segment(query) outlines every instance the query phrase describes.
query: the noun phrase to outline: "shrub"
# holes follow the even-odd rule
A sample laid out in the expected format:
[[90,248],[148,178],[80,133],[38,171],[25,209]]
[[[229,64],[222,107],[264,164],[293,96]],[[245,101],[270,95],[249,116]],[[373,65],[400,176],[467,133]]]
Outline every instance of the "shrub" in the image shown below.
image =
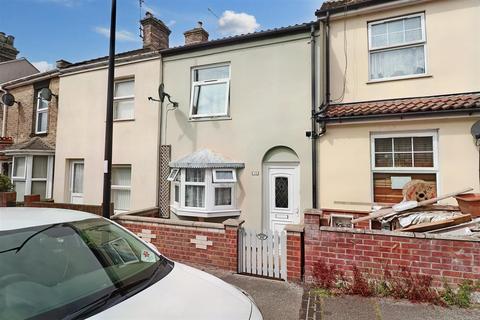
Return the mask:
[[335,265],[327,265],[324,261],[320,260],[314,264],[314,268],[313,273],[315,284],[321,288],[327,289],[331,289],[336,287],[337,279],[343,277],[341,273],[337,269]]
[[449,305],[453,305],[464,308],[467,308],[471,306],[471,293],[474,291],[475,287],[471,281],[464,281],[458,288],[456,293],[445,281],[443,285],[444,289],[442,296],[443,300]]
[[354,265],[353,268],[353,280],[352,284],[348,289],[351,294],[360,295],[366,297],[371,296],[374,294],[374,290],[370,285],[369,283],[359,269]]
[[0,174],[0,192],[8,192],[13,191],[14,187],[10,180],[7,176]]

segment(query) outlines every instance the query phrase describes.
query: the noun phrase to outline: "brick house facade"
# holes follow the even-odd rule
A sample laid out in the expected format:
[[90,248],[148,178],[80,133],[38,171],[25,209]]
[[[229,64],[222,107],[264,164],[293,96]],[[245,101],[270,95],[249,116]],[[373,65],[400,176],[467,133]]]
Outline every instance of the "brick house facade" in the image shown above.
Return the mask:
[[[5,126],[4,130],[5,136],[10,138],[12,144],[2,151],[1,173],[9,176],[14,184],[17,194],[17,200],[23,200],[23,196],[34,193],[40,194],[42,198],[51,198],[53,187],[53,164],[55,151],[58,103],[59,80],[57,70],[54,70],[29,76],[8,82],[2,85],[3,89],[14,97],[15,103],[11,106],[7,106],[5,122],[1,119]],[[52,93],[50,101],[40,98],[40,91],[46,88]]]

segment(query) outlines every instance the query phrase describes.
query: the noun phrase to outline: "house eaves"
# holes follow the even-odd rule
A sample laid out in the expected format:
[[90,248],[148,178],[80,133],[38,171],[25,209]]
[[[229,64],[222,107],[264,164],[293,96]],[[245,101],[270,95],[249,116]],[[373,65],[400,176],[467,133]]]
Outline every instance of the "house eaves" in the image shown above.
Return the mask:
[[255,41],[280,37],[294,34],[310,32],[311,26],[314,25],[318,29],[316,22],[309,22],[307,23],[299,24],[290,26],[266,30],[245,34],[212,40],[200,43],[169,48],[161,50],[160,52],[162,56],[169,56],[188,52],[205,50],[214,48],[218,48],[238,44]]
[[7,82],[2,84],[2,89],[9,90],[22,86],[27,85],[41,81],[53,78],[58,77],[59,73],[59,69],[53,69],[55,70],[50,70],[45,72],[39,73],[37,73]]

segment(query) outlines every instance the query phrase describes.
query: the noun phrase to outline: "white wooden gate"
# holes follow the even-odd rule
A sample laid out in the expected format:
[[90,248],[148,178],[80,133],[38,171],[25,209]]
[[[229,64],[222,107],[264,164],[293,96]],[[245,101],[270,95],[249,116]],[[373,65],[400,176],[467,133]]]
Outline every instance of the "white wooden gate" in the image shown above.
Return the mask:
[[266,231],[259,233],[254,230],[239,228],[238,259],[238,269],[239,273],[247,274],[287,280],[286,255],[286,231]]

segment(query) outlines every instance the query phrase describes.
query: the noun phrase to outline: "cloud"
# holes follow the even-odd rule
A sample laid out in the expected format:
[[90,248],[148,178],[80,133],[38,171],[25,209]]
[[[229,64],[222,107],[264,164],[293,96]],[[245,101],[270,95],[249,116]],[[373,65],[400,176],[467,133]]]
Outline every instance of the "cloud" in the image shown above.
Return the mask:
[[46,61],[38,61],[36,62],[32,62],[33,65],[41,72],[49,71],[50,70],[54,69],[54,65]]
[[255,16],[244,13],[237,13],[230,10],[226,10],[222,15],[218,21],[219,29],[220,33],[226,35],[235,35],[254,32],[260,28],[260,26],[257,22]]
[[[131,42],[135,42],[140,41],[139,39],[136,35],[129,31],[125,30],[118,30],[120,31],[116,31],[116,40],[120,41]],[[94,28],[95,32],[105,37],[109,38],[110,34],[110,29],[108,28],[102,27],[98,27],[98,26]]]
[[178,22],[175,20],[170,20],[167,24],[168,27],[172,27]]

